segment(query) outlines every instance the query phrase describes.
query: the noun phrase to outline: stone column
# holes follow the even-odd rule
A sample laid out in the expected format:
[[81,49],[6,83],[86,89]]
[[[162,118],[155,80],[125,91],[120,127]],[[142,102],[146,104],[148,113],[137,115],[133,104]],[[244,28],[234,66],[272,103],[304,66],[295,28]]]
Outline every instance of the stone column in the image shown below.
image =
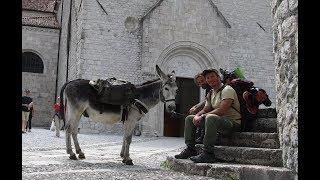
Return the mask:
[[274,56],[276,68],[276,89],[277,91],[276,104],[278,124],[278,130],[280,143],[283,150],[282,158],[284,167],[288,168],[298,173],[298,7],[298,0],[272,0],[271,4],[273,19],[274,17],[273,28],[273,32]]

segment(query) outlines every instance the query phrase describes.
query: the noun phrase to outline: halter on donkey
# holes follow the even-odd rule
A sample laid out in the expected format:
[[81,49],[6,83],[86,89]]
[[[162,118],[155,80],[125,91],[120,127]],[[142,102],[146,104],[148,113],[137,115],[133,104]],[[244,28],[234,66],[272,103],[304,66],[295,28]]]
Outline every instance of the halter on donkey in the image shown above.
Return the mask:
[[[108,124],[113,124],[119,122],[121,118],[121,105],[104,104],[104,108],[101,112],[100,104],[97,101],[97,91],[89,85],[89,80],[78,79],[64,84],[60,93],[60,101],[63,119],[66,125],[66,152],[70,155],[69,158],[76,160],[77,158],[71,147],[71,134],[73,139],[76,151],[79,159],[84,159],[85,157],[81,149],[77,138],[79,121],[84,112],[89,116],[90,120],[96,121]],[[166,75],[156,64],[156,71],[160,78],[155,80],[146,82],[140,85],[136,85],[137,99],[146,105],[148,110],[156,105],[161,101],[165,103],[166,111],[170,113],[175,110],[175,98],[177,89],[175,73],[173,70],[171,74]],[[127,118],[124,122],[124,133],[122,149],[120,155],[123,159],[122,162],[128,165],[133,165],[131,158],[129,156],[129,149],[133,133],[136,123],[140,120],[143,115],[140,110],[133,105],[131,105],[128,110],[128,114]],[[64,108],[64,100],[66,103],[66,108]]]

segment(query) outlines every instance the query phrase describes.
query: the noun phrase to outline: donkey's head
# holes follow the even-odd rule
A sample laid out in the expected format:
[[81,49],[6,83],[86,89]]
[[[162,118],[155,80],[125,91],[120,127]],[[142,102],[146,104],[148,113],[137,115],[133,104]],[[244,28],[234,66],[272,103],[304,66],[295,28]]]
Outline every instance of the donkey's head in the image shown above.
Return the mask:
[[170,113],[174,111],[176,107],[175,104],[175,100],[176,92],[178,88],[176,82],[175,72],[174,71],[170,72],[172,73],[167,75],[158,67],[160,66],[156,65],[156,70],[162,82],[162,86],[160,90],[160,100],[165,103],[166,111]]

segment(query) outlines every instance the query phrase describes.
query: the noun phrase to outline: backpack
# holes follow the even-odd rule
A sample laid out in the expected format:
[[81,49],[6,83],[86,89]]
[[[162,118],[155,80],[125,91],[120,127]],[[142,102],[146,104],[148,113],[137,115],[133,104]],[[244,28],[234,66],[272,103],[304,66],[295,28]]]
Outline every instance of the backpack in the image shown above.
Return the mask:
[[115,78],[108,78],[110,79],[103,80],[99,79],[96,81],[90,81],[89,83],[93,88],[97,90],[98,94],[97,95],[97,101],[105,104],[122,105],[127,105],[131,104],[134,100],[136,95],[136,86],[131,83],[127,81],[119,80]]

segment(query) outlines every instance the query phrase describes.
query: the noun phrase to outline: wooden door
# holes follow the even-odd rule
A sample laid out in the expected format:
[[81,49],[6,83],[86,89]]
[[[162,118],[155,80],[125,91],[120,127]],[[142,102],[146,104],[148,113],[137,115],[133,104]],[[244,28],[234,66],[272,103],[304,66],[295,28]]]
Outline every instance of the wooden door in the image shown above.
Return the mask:
[[164,136],[173,137],[183,137],[184,135],[184,128],[185,118],[188,113],[188,112],[191,107],[199,102],[199,98],[200,94],[199,87],[196,86],[192,78],[181,78],[177,77],[176,83],[177,81],[178,90],[176,98],[176,111],[180,114],[185,114],[183,115],[173,116],[165,111],[164,114]]

